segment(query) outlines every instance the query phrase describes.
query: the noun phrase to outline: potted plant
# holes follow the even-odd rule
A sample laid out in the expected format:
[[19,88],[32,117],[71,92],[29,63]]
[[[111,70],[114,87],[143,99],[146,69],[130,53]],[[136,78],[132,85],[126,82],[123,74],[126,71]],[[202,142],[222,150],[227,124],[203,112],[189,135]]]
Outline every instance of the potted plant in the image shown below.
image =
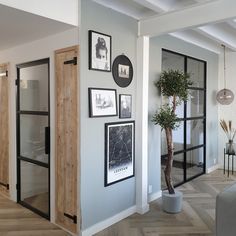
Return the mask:
[[164,171],[165,180],[168,191],[162,191],[162,200],[163,210],[170,213],[176,213],[181,211],[182,205],[182,193],[175,190],[172,181],[171,173],[172,169],[174,149],[172,132],[180,126],[179,119],[176,114],[176,107],[183,102],[188,100],[189,94],[188,88],[192,83],[189,74],[182,72],[178,70],[169,70],[162,72],[159,79],[155,84],[156,88],[160,90],[162,95],[166,97],[168,102],[161,107],[154,115],[152,120],[156,125],[160,125],[161,128],[165,130],[167,145],[167,158],[166,165]]
[[236,129],[232,128],[232,121],[230,120],[228,121],[228,125],[227,123],[223,118],[221,121],[220,119],[220,124],[228,139],[228,143],[226,143],[226,151],[225,149],[226,154],[233,155],[235,155],[236,151],[235,143],[233,141],[236,134]]

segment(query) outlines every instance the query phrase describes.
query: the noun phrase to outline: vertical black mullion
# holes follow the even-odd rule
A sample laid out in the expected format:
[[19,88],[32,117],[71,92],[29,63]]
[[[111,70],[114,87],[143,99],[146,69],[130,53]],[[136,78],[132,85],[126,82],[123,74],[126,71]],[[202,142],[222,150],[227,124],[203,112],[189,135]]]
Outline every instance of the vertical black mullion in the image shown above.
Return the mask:
[[[183,169],[184,175],[184,182],[186,182],[187,178],[187,172],[186,174],[187,168],[187,155],[186,151],[187,147],[187,119],[186,121],[187,115],[187,102],[184,102],[184,164],[183,162],[184,171]],[[188,57],[184,56],[184,72],[187,73],[187,58]]]

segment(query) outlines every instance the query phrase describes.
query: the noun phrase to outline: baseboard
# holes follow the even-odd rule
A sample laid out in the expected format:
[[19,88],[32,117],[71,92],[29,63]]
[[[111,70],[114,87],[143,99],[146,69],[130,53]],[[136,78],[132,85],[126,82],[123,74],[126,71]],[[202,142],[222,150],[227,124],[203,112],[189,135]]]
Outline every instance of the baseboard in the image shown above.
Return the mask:
[[147,213],[149,210],[149,204],[146,204],[146,205],[139,207],[141,206],[137,206],[136,209],[136,211],[137,213],[142,215],[143,214]]
[[206,173],[210,173],[218,169],[220,169],[221,165],[219,164],[217,164],[211,167],[206,170]]
[[91,236],[97,233],[114,224],[122,220],[135,213],[136,213],[137,209],[136,206],[133,206],[121,212],[116,215],[96,224],[92,226],[87,229],[86,229],[81,232],[81,236]]
[[151,202],[161,197],[162,195],[162,191],[157,191],[159,192],[156,192],[152,194],[149,195],[149,202]]

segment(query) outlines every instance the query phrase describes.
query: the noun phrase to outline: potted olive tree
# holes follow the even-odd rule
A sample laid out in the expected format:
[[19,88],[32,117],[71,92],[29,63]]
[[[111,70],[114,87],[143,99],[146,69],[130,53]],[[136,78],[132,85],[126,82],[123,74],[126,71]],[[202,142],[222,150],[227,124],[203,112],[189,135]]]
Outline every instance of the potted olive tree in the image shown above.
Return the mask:
[[176,114],[176,107],[189,98],[189,92],[188,87],[193,83],[190,81],[189,74],[176,70],[169,70],[162,72],[159,79],[155,84],[158,90],[160,90],[162,95],[166,97],[168,102],[161,106],[161,108],[154,115],[152,120],[156,125],[160,125],[163,130],[165,130],[167,146],[167,156],[166,165],[164,171],[165,180],[168,191],[162,191],[162,200],[163,210],[170,213],[176,213],[181,211],[182,205],[182,193],[175,190],[173,186],[171,174],[173,162],[174,147],[173,142],[173,130],[177,129],[180,126],[179,119]]

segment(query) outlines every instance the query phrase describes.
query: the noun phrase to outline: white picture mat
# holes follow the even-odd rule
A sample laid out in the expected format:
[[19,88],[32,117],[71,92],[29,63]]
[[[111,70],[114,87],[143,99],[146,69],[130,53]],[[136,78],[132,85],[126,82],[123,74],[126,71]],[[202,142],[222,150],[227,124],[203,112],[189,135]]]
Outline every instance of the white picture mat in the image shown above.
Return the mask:
[[[116,93],[114,90],[108,90],[92,89],[91,92],[91,103],[92,115],[95,116],[117,115]],[[101,102],[99,105],[99,101],[97,100],[101,100]]]

